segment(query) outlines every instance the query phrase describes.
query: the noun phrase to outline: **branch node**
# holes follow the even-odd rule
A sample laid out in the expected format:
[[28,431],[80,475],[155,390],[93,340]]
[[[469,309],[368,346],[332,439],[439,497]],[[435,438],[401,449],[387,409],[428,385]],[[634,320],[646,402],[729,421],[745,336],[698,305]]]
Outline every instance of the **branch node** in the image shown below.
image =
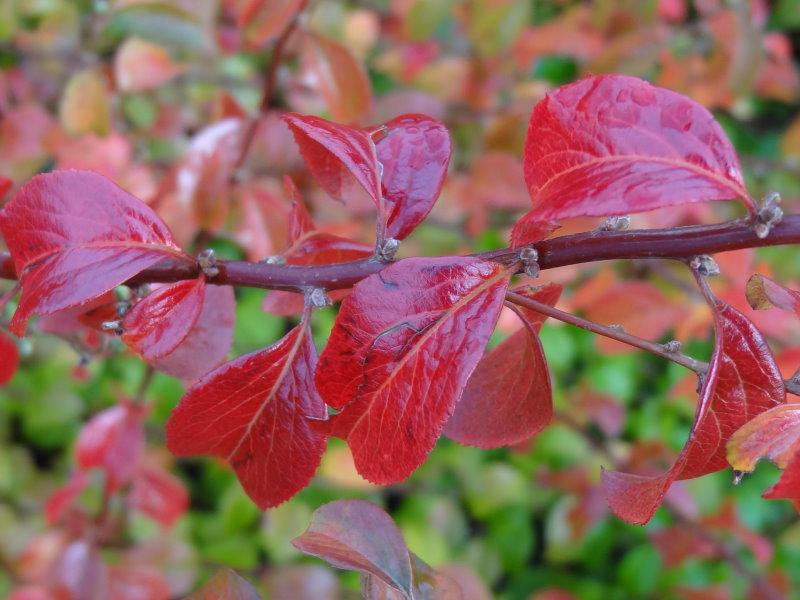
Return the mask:
[[662,345],[664,349],[667,353],[675,354],[681,351],[682,345],[680,341],[676,340],[672,340]]
[[217,259],[215,251],[212,249],[205,249],[196,256],[197,263],[199,268],[207,278],[215,278],[219,273],[219,269],[217,266]]
[[733,485],[739,485],[741,482],[745,474],[743,471],[735,470],[733,470]]
[[754,228],[756,234],[759,239],[765,239],[769,234],[773,227],[781,221],[784,214],[779,205],[781,201],[780,193],[772,192],[766,195],[757,213]]
[[258,261],[259,263],[273,265],[285,265],[286,261],[285,257],[281,255],[274,255],[272,256],[268,256]]
[[529,246],[521,249],[519,253],[519,258],[523,265],[525,274],[534,278],[538,277],[540,273],[540,268],[538,261],[539,256],[538,251],[533,247]]
[[307,288],[304,292],[305,301],[307,306],[311,306],[313,308],[322,308],[326,306],[330,306],[332,303],[331,299],[323,288],[313,287],[315,288]]
[[718,265],[712,256],[708,255],[697,255],[692,258],[689,263],[690,268],[697,272],[700,275],[706,277],[720,275],[720,270]]
[[394,238],[387,238],[380,247],[376,249],[376,258],[381,262],[387,263],[395,260],[395,257],[400,245],[400,241]]
[[611,325],[607,325],[608,329],[618,332],[623,333],[625,332],[624,326],[620,324],[609,324]]
[[612,216],[607,218],[597,227],[596,231],[621,231],[629,229],[631,224],[631,219],[630,215],[621,215],[617,216]]
[[116,304],[116,311],[121,320],[127,313],[131,307],[131,303],[128,301],[118,301]]
[[123,331],[122,326],[122,320],[114,320],[112,321],[105,321],[101,323],[101,328],[103,331],[112,332],[116,335],[122,335]]

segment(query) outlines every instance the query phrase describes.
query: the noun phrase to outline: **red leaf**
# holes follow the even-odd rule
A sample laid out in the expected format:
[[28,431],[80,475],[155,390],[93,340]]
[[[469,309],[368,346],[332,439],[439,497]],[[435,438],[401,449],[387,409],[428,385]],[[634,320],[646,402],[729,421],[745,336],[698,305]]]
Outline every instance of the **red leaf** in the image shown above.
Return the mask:
[[748,281],[746,287],[746,294],[747,300],[751,307],[756,310],[762,310],[775,307],[800,315],[800,293],[790,289],[786,288],[767,277],[759,274],[754,274]]
[[86,302],[110,290],[165,257],[191,260],[180,251],[166,226],[149,207],[100,175],[86,171],[57,171],[35,177],[22,187],[0,215],[0,229],[12,255],[17,273],[21,274],[22,292],[17,310],[9,327],[16,335],[24,335],[30,314],[47,314]]
[[232,345],[235,316],[235,299],[232,286],[225,286],[206,285],[202,310],[193,327],[179,345],[169,354],[150,362],[154,367],[170,375],[189,381],[196,379],[213,369],[225,360]]
[[78,540],[71,543],[58,558],[49,575],[51,588],[55,593],[55,598],[82,599],[91,599],[108,598],[109,577],[107,569],[97,548],[89,542],[84,540]]
[[511,246],[515,248],[535,243],[546,238],[560,227],[556,221],[548,220],[541,220],[535,209],[527,213],[516,222],[511,233]]
[[[484,448],[494,448],[518,443],[541,431],[550,421],[553,413],[551,381],[542,346],[537,334],[546,317],[531,310],[525,310],[521,315],[526,322],[522,329],[516,332],[481,359],[468,381],[464,392],[444,430],[445,435],[462,444]],[[540,288],[513,290],[532,299],[554,305],[561,293],[563,287],[554,283]]]
[[348,440],[359,473],[371,482],[385,484],[402,480],[421,464],[434,445],[482,354],[499,315],[510,274],[509,270],[497,264],[465,258],[419,258],[403,260],[358,283],[344,301],[314,378],[325,403],[342,411],[330,420],[330,433]]
[[299,191],[291,178],[285,175],[283,182],[285,190],[292,202],[292,208],[290,216],[290,242],[293,243],[304,235],[316,229],[312,218],[307,209],[304,201]]
[[224,364],[204,377],[189,389],[167,423],[167,446],[176,455],[207,454],[217,456],[229,462],[246,492],[261,509],[276,506],[291,497],[308,484],[318,466],[326,444],[325,438],[311,427],[308,418],[325,419],[325,407],[314,388],[312,377],[316,363],[316,353],[307,323],[302,323],[274,345]]
[[19,365],[19,352],[16,342],[0,329],[0,386],[4,385],[12,379]]
[[654,477],[602,470],[602,481],[611,509],[623,520],[637,524],[647,523],[658,508],[667,490],[674,480],[695,478],[725,468],[727,464],[725,453],[726,444],[735,431],[755,416],[785,401],[784,383],[767,344],[755,326],[742,313],[716,299],[714,307],[716,337],[715,347],[700,395],[694,422],[688,439],[681,453],[670,470],[659,476]]
[[188,509],[189,501],[187,491],[179,479],[163,469],[143,465],[138,471],[134,479],[130,497],[131,506],[144,513],[160,523],[164,528],[171,528],[174,524]]
[[122,340],[146,360],[150,361],[164,356],[170,353],[184,340],[196,323],[203,307],[205,295],[205,277],[192,280],[186,280],[158,288],[131,308],[123,319],[123,331]]
[[184,600],[261,600],[259,595],[250,583],[229,569],[225,569],[218,572],[199,590]]
[[84,426],[79,435],[76,445],[76,457],[79,468],[84,469],[101,468],[106,472],[108,490],[113,492],[132,479],[144,448],[145,441],[141,409],[129,404],[121,404],[102,411],[91,418]]
[[115,565],[108,568],[109,577],[108,596],[111,600],[169,600],[172,596],[168,581],[156,569],[149,567],[125,565]]
[[362,120],[370,114],[372,109],[372,97],[369,79],[363,67],[346,47],[327,37],[311,31],[307,31],[304,40],[302,59],[307,71],[312,75],[308,79],[310,87],[314,88],[323,99],[328,108],[333,119],[339,122],[352,123]]
[[[763,498],[774,499],[792,499],[796,500],[800,499],[800,450],[789,463],[777,483],[763,494]],[[795,506],[800,510],[800,505],[795,502]]]
[[350,178],[348,173],[363,187],[378,207],[381,196],[380,178],[375,146],[369,133],[363,130],[331,122],[318,117],[293,113],[288,113],[282,116],[291,129],[296,142],[311,173],[323,189],[335,199],[344,200]]
[[88,486],[90,481],[87,475],[81,471],[76,471],[72,475],[68,483],[55,491],[48,499],[45,505],[44,513],[47,520],[50,525],[55,525],[66,513],[78,497]]
[[715,200],[741,199],[752,212],[755,206],[745,187],[736,153],[721,128],[706,109],[686,97],[635,78],[621,75],[606,75],[587,78],[554,91],[535,106],[531,115],[524,153],[525,178],[532,198],[537,219],[543,221],[579,216],[621,215],[685,203]]
[[358,500],[339,500],[324,505],[315,511],[308,529],[300,536],[292,540],[292,544],[304,553],[319,557],[338,568],[354,570],[373,575],[404,594],[406,598],[412,598],[412,568],[408,549],[399,530],[389,515],[379,507],[369,502]]
[[407,114],[397,117],[386,123],[387,134],[376,144],[377,158],[383,167],[381,182],[383,195],[388,205],[387,236],[402,240],[428,215],[438,197],[446,175],[451,154],[451,143],[447,129],[442,123],[425,115]]

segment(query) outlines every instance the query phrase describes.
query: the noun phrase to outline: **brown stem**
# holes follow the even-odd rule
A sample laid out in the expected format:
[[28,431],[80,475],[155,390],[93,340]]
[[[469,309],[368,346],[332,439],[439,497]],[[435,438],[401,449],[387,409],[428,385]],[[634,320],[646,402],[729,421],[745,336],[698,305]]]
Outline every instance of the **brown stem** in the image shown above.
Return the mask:
[[561,310],[546,304],[513,292],[508,292],[505,297],[510,302],[546,315],[550,317],[586,330],[624,343],[641,349],[670,360],[700,374],[706,371],[707,364],[697,360],[679,352],[669,351],[661,344],[649,341],[616,328],[603,325]]
[[[800,215],[786,216],[763,240],[757,237],[750,223],[744,220],[729,221],[722,224],[647,230],[631,230],[616,232],[589,232],[555,238],[533,244],[538,253],[538,263],[542,270],[571,265],[605,260],[655,258],[670,259],[684,259],[701,254],[710,254],[739,249],[800,243]],[[219,261],[220,274],[209,281],[215,284],[300,291],[309,287],[319,287],[327,290],[348,288],[362,279],[385,268],[387,264],[370,259],[363,259],[351,262],[317,266],[292,266],[240,261]],[[160,282],[172,282],[198,277],[197,265],[172,259],[166,259],[126,282],[132,285]],[[519,250],[506,249],[475,255],[481,258],[507,264],[518,260]],[[13,262],[7,253],[0,253],[0,278],[16,279]]]

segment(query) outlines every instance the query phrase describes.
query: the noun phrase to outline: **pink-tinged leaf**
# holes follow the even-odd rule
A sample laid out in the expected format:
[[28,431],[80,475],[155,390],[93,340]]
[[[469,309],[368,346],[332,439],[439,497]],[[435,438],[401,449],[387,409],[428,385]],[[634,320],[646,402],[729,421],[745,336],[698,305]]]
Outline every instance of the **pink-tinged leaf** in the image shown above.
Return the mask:
[[129,38],[118,48],[114,61],[114,75],[119,90],[125,92],[139,92],[156,88],[168,82],[178,75],[183,71],[183,67],[175,63],[165,47],[137,38]]
[[545,221],[580,216],[621,215],[692,202],[741,199],[752,212],[755,206],[745,187],[736,153],[720,126],[706,109],[686,97],[635,78],[621,75],[604,75],[586,78],[552,92],[535,106],[532,112],[524,152],[525,177],[538,220]]
[[358,283],[344,300],[327,345],[321,356],[315,379],[320,393],[327,404],[341,411],[330,420],[329,433],[346,439],[351,449],[358,472],[370,482],[385,484],[401,481],[420,465],[433,447],[482,354],[499,315],[510,274],[506,267],[472,258],[417,258],[400,261]]
[[98,600],[102,598],[108,598],[109,577],[107,568],[97,548],[89,542],[84,540],[76,540],[66,547],[55,563],[49,577],[50,588],[54,591],[56,598],[83,599]]
[[292,540],[292,544],[304,553],[319,557],[336,567],[371,574],[400,592],[408,599],[412,598],[412,568],[409,553],[401,533],[389,515],[375,504],[360,500],[339,500],[324,505],[315,511],[308,529],[300,536]]
[[19,365],[20,358],[17,344],[4,331],[0,330],[0,386],[7,384],[13,377]]
[[321,187],[335,199],[344,200],[352,177],[363,188],[376,204],[380,204],[381,191],[379,170],[375,146],[369,133],[363,130],[331,122],[318,117],[293,113],[288,113],[282,116],[289,126],[308,168]]
[[131,404],[125,403],[104,410],[92,417],[84,426],[79,435],[76,445],[76,458],[79,468],[85,470],[95,468],[103,469],[107,478],[107,488],[112,492],[129,482],[133,477],[144,448],[145,437],[143,426],[143,414],[142,409]]
[[800,315],[800,293],[790,289],[786,288],[767,277],[759,274],[754,274],[748,281],[746,287],[746,294],[747,300],[751,307],[756,310],[762,310],[776,307]]
[[64,516],[80,495],[90,484],[89,477],[83,471],[76,471],[72,475],[68,483],[55,491],[48,499],[45,505],[44,511],[46,519],[50,525],[55,525]]
[[307,485],[317,468],[326,444],[325,437],[312,427],[309,419],[325,419],[326,410],[314,387],[312,377],[317,359],[308,324],[304,322],[272,346],[238,358],[209,373],[190,388],[166,425],[168,447],[174,453],[181,456],[203,454],[216,456],[229,462],[247,494],[262,509],[279,505]]
[[229,286],[206,285],[202,310],[194,325],[184,339],[171,353],[150,362],[154,367],[175,377],[188,381],[196,379],[216,367],[225,360],[232,345],[235,319],[235,300],[233,288]]
[[244,35],[249,47],[259,49],[281,33],[298,12],[301,6],[301,0],[240,0],[236,3],[240,6],[237,15],[237,24],[241,27],[245,28]]
[[672,467],[666,473],[653,477],[603,470],[602,481],[610,507],[623,520],[637,524],[645,524],[653,516],[673,481],[698,477],[727,467],[726,444],[733,434],[743,425],[757,415],[785,401],[785,386],[768,345],[754,325],[742,313],[716,299],[713,306],[715,321],[715,348],[702,386],[693,425],[686,444]]
[[383,168],[381,182],[383,194],[388,206],[387,236],[401,240],[408,236],[427,216],[439,196],[447,171],[451,154],[451,144],[448,131],[442,123],[425,115],[405,114],[385,123],[386,133],[376,144],[377,158]]
[[321,565],[301,564],[289,564],[275,567],[270,569],[264,580],[267,597],[273,600],[340,600],[342,596],[341,588],[337,575],[330,569]]
[[321,96],[328,108],[333,119],[338,122],[351,123],[362,121],[372,112],[372,95],[370,82],[362,65],[345,46],[327,37],[309,30],[304,37],[302,57],[306,71],[312,76],[307,79],[310,86]]
[[315,226],[312,218],[307,209],[304,201],[299,191],[291,178],[285,175],[283,182],[285,190],[292,203],[292,209],[290,215],[290,242],[294,243],[306,234],[315,230]]
[[110,600],[170,600],[172,595],[168,581],[154,568],[141,566],[121,565],[115,565],[108,568],[109,582],[108,591]]
[[261,600],[254,587],[246,580],[230,569],[224,569],[213,576],[202,588],[185,599],[187,600]]
[[134,305],[125,315],[122,324],[123,331],[122,340],[145,360],[151,361],[169,354],[184,340],[196,323],[203,307],[205,296],[205,277],[192,280],[185,280],[159,288]]
[[511,233],[511,244],[513,248],[516,248],[534,243],[543,240],[559,228],[558,222],[551,220],[542,220],[535,209],[522,216],[515,224]]
[[11,592],[11,594],[6,600],[59,600],[45,587],[37,585],[26,585]]
[[[551,421],[553,412],[551,380],[542,346],[537,334],[546,317],[534,311],[523,309],[520,315],[526,322],[522,328],[484,356],[473,371],[462,396],[444,430],[445,435],[461,444],[486,448],[494,448],[518,443],[538,433]],[[540,288],[524,288],[513,291],[535,300],[554,306],[562,291],[562,285],[550,284]]]
[[102,176],[86,171],[58,171],[37,176],[21,188],[0,214],[0,229],[13,258],[17,273],[21,274],[22,294],[9,328],[17,335],[24,335],[28,318],[33,314],[47,314],[84,303],[112,289],[146,268],[167,257],[192,261],[179,250],[165,224],[149,207]]
[[800,450],[792,459],[787,466],[777,483],[763,494],[763,498],[774,499],[790,499],[795,500],[795,505],[800,511],[800,503],[796,502],[800,499]]
[[145,465],[140,467],[134,478],[130,498],[131,506],[157,521],[164,527],[168,529],[185,513],[189,505],[188,493],[179,478],[160,468]]

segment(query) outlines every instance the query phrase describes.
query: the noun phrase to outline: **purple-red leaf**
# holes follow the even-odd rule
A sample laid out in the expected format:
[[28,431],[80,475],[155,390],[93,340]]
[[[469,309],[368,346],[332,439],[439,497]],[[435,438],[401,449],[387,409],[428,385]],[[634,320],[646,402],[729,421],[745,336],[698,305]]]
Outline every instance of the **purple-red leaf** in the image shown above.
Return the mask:
[[192,328],[184,338],[171,353],[151,361],[154,367],[170,375],[189,381],[196,379],[216,367],[225,360],[232,345],[235,316],[235,299],[232,286],[225,286],[206,285],[202,309]]
[[288,124],[304,159],[311,173],[323,189],[335,199],[344,200],[352,177],[363,187],[376,205],[380,205],[381,190],[379,170],[375,146],[369,133],[364,130],[331,122],[315,116],[288,113],[282,116]]
[[386,135],[376,143],[377,157],[383,168],[381,180],[383,195],[388,205],[387,237],[403,239],[428,215],[438,197],[446,175],[451,153],[451,143],[447,129],[442,123],[425,115],[405,114],[385,123]]
[[184,514],[188,508],[189,502],[188,494],[181,481],[169,472],[159,468],[148,466],[141,466],[134,479],[129,500],[132,507],[142,512],[158,522],[165,528],[171,528],[180,516]]
[[47,314],[84,303],[106,292],[162,259],[168,257],[191,260],[180,251],[165,224],[149,207],[102,176],[88,171],[58,171],[35,177],[22,187],[0,214],[0,229],[14,260],[15,269],[20,275],[22,291],[18,307],[10,324],[11,331],[18,335],[24,335],[28,318],[33,314]]
[[150,361],[164,356],[172,352],[186,337],[194,326],[202,310],[205,296],[205,278],[201,277],[195,280],[185,280],[159,288],[132,307],[123,320],[123,331],[122,340],[146,360]]
[[261,600],[261,599],[254,587],[246,580],[230,569],[225,569],[216,573],[202,588],[185,599],[188,600]]
[[303,534],[292,541],[293,545],[303,552],[323,559],[338,568],[356,570],[376,577],[401,593],[408,599],[412,598],[412,568],[408,549],[399,530],[389,515],[379,507],[369,502],[358,500],[339,500],[324,505],[314,512],[311,524]]
[[168,449],[181,456],[201,454],[216,456],[230,463],[245,490],[257,505],[263,509],[282,503],[307,485],[317,468],[326,444],[324,436],[313,429],[308,419],[325,419],[325,407],[314,388],[313,375],[316,364],[316,353],[308,325],[305,321],[272,346],[238,358],[209,373],[190,388],[170,418],[166,427]]
[[532,112],[524,152],[525,177],[534,205],[533,213],[538,221],[545,221],[580,216],[621,215],[685,203],[716,200],[741,199],[752,212],[754,204],[745,187],[736,153],[722,129],[706,109],[686,97],[635,78],[621,75],[592,76],[557,89],[536,105]]
[[[550,422],[553,413],[551,381],[542,346],[537,334],[546,317],[534,311],[523,309],[520,315],[526,322],[522,328],[484,356],[478,364],[469,380],[462,396],[444,430],[445,435],[462,444],[484,448],[494,448],[518,443],[536,434]],[[555,283],[536,289],[525,288],[514,291],[535,300],[554,306],[563,288]]]
[[653,477],[603,470],[602,481],[610,507],[622,519],[635,524],[645,524],[653,516],[673,481],[698,477],[727,467],[726,445],[731,436],[743,425],[757,415],[785,401],[785,386],[768,345],[754,325],[741,313],[719,300],[715,300],[714,309],[716,338],[714,351],[702,387],[693,425],[686,444],[672,467],[666,473]]
[[498,317],[511,271],[497,264],[468,257],[417,258],[400,261],[358,283],[344,300],[327,345],[321,356],[315,379],[320,393],[327,404],[341,411],[330,420],[329,433],[346,439],[351,449],[358,472],[371,482],[385,484],[402,480],[421,464],[434,445],[482,354]]
[[4,385],[10,381],[14,375],[19,365],[19,351],[16,343],[5,332],[0,330],[0,386]]

